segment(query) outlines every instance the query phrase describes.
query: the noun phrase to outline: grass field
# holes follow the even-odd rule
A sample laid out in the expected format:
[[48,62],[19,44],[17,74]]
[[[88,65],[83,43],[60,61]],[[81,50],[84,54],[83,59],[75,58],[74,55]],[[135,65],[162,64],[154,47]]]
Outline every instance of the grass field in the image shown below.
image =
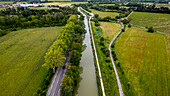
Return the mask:
[[11,1],[7,2],[1,2],[0,0],[0,4],[12,4],[14,2],[9,2]]
[[113,38],[119,31],[121,29],[121,25],[116,23],[104,22],[100,22],[101,26],[100,25],[101,29],[102,27],[103,33],[104,38],[107,38],[108,39],[107,43],[107,47],[109,47],[109,44]]
[[[101,43],[101,37],[104,37],[105,38],[105,42],[106,44],[105,49],[108,50],[108,46],[111,40],[116,34],[117,33],[118,33],[121,28],[121,25],[116,23],[104,22],[100,22],[101,26],[99,27],[94,26],[94,24],[91,25],[93,25],[92,27],[94,35],[96,48],[97,50],[98,58],[101,70],[103,81],[105,89],[106,96],[119,96],[118,85],[117,87],[116,77],[114,73],[113,66],[111,62],[106,60],[110,60],[110,57],[105,55],[103,52],[103,51],[104,50],[100,49],[104,47],[100,45]],[[98,86],[100,86],[99,84]]]
[[0,10],[5,10],[7,8],[0,8]]
[[116,4],[99,4],[99,6],[114,6]]
[[163,32],[170,35],[170,25],[169,27],[165,27],[155,28],[154,29],[158,31]]
[[62,27],[45,27],[47,28],[42,28],[26,29],[18,31],[12,32],[2,37],[0,37],[0,84],[0,96],[33,96],[33,93],[37,91],[41,83],[44,79],[47,73],[47,69],[43,68],[42,65],[44,62],[44,56],[48,48],[56,39],[61,28]]
[[[127,28],[127,30],[121,35],[116,43],[116,51],[118,58],[121,67],[124,72],[124,76],[129,80],[130,89],[132,85],[133,86],[135,95],[144,96],[169,96],[170,94],[170,69],[169,71],[170,65],[170,36],[168,35],[164,35],[157,33],[150,33],[146,32],[146,30],[133,27],[131,28]],[[130,96],[132,96],[132,94],[128,94],[128,89],[124,89],[124,93],[125,92]],[[121,78],[121,83],[123,79],[125,78]],[[123,87],[128,85],[126,84],[127,85],[123,85]],[[119,75],[121,74],[119,71]]]
[[64,6],[68,6],[72,4],[80,4],[89,3],[87,2],[53,2],[51,3],[41,3],[44,5],[58,5],[62,7]]
[[88,9],[92,11],[92,13],[97,14],[99,14],[99,17],[103,18],[109,16],[113,18],[119,15],[119,13],[113,12],[106,12],[98,11],[94,9]]
[[[12,4],[14,3],[10,1],[2,2],[4,1],[1,2],[0,0],[0,4]],[[20,3],[28,3],[26,2],[17,2],[17,4]]]
[[131,23],[135,25],[137,25],[145,27],[153,26],[153,27],[157,26],[161,26],[170,25],[170,14],[166,14],[154,13],[140,12],[134,12],[130,17],[131,19],[132,17],[132,19]]
[[156,4],[156,7],[169,7],[170,9],[170,4]]

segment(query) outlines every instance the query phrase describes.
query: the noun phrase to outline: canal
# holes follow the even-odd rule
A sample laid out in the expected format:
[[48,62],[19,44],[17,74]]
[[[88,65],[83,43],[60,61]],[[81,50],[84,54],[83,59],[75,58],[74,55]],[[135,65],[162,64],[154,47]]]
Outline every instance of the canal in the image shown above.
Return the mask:
[[79,84],[78,93],[76,96],[98,96],[98,91],[97,87],[96,74],[94,63],[94,58],[92,50],[91,41],[89,29],[88,23],[88,19],[86,15],[84,14],[78,9],[78,11],[82,13],[83,15],[84,17],[85,15],[84,20],[85,28],[87,32],[85,36],[85,38],[83,42],[83,44],[85,44],[87,46],[85,50],[82,53],[82,55],[80,63],[80,67],[84,68],[83,69],[83,71],[80,75],[80,76],[82,79]]

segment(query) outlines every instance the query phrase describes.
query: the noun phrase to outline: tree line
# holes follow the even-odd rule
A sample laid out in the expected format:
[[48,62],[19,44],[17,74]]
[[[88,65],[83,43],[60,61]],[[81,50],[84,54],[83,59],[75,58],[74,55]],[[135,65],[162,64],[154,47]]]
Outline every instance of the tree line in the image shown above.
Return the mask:
[[79,81],[80,70],[79,67],[80,62],[82,54],[80,53],[83,51],[83,47],[82,42],[83,44],[83,39],[84,35],[86,32],[84,28],[84,23],[83,21],[84,17],[82,14],[80,18],[79,17],[79,22],[75,27],[75,33],[72,44],[71,45],[71,53],[70,51],[71,57],[69,63],[67,66],[68,68],[65,76],[64,77],[63,82],[62,80],[61,92],[61,96],[74,96],[75,90],[77,85]]
[[20,7],[16,8],[9,8],[5,10],[1,10],[0,13],[0,36],[6,35],[8,33],[12,31],[15,31],[21,29],[29,28],[40,27],[57,26],[62,26],[66,24],[69,17],[73,14],[77,14],[79,12],[74,9],[76,8],[72,8],[66,7],[68,8],[63,8],[47,10],[41,9],[43,10],[32,9]]
[[58,67],[62,65],[63,65],[63,64],[66,59],[66,57],[65,56],[68,51],[69,48],[71,44],[71,40],[73,39],[75,32],[76,27],[78,22],[77,17],[76,15],[73,15],[67,20],[67,24],[63,27],[62,28],[59,34],[59,35],[56,40],[49,48],[46,53],[45,57],[44,55],[45,61],[45,62],[42,66],[48,69],[49,72],[48,73],[46,77],[42,83],[40,87],[37,91],[37,92],[33,94],[36,96],[45,96],[48,89],[48,87],[50,84],[52,78],[54,74],[56,67]]

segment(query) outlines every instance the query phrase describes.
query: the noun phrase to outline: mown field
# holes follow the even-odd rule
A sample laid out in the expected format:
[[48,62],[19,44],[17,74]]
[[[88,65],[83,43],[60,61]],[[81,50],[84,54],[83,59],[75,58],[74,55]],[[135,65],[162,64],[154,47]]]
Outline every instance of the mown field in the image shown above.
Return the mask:
[[[93,23],[92,26],[92,27],[94,35],[96,48],[97,50],[98,58],[101,70],[103,81],[105,89],[106,96],[119,96],[118,85],[117,87],[116,77],[114,73],[114,71],[113,66],[110,60],[110,58],[107,52],[105,51],[108,50],[108,46],[112,38],[118,33],[121,28],[121,25],[116,23],[104,22],[100,22],[101,26],[100,27],[96,27]],[[104,40],[103,42],[102,38],[103,36]],[[99,90],[100,95],[98,96],[102,96],[100,94],[101,94]],[[100,86],[100,84],[97,85]],[[104,42],[104,46],[103,44]]]
[[148,27],[153,26],[151,27],[160,26],[170,25],[170,14],[166,14],[156,13],[140,12],[135,12],[129,17],[132,19],[131,23],[135,25],[143,26],[144,27]]
[[[116,43],[116,47],[115,47],[118,58],[119,62],[120,60],[120,65],[119,65],[124,72],[122,73],[121,74],[119,70],[119,75],[122,83],[122,81],[126,79],[125,78],[129,81],[128,83],[123,85],[124,89],[126,85],[127,86],[124,90],[124,92],[130,96],[134,95],[145,96],[169,96],[170,94],[170,69],[169,71],[170,65],[170,36],[168,35],[164,35],[157,33],[150,33],[146,32],[146,30],[133,27],[131,28],[127,28],[127,30],[121,35]],[[130,88],[132,88],[134,94],[128,93]],[[122,77],[122,74],[124,74],[124,77]]]
[[98,16],[102,18],[109,16],[113,18],[119,15],[119,13],[113,12],[106,12],[98,11],[94,9],[88,9],[93,12],[92,13],[100,15]]
[[47,27],[45,28],[40,28],[26,29],[12,32],[2,37],[0,37],[0,84],[0,96],[33,96],[33,92],[34,94],[38,89],[41,83],[44,79],[47,73],[47,69],[46,69],[41,65],[44,64],[44,56],[48,48],[56,39],[61,28],[62,27]]
[[68,6],[72,4],[80,4],[89,3],[87,2],[53,2],[51,3],[41,3],[44,5],[58,5],[62,7],[64,6]]

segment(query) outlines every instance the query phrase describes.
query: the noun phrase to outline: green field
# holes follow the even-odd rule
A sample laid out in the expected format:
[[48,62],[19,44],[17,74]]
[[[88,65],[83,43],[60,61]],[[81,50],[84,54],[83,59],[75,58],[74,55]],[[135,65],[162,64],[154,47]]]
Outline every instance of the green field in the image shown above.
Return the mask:
[[[106,96],[118,96],[119,94],[118,88],[116,80],[116,78],[113,67],[112,63],[111,63],[109,55],[107,55],[102,51],[104,50],[108,50],[108,46],[113,37],[118,33],[121,28],[121,25],[116,23],[104,22],[100,22],[101,26],[100,27],[94,26],[94,24],[92,24],[93,26],[92,27],[94,35],[96,48],[97,50],[98,58],[100,66],[102,76],[105,89]],[[104,37],[105,41],[104,39],[105,46],[101,45],[102,41],[101,43],[101,37]],[[101,96],[100,93],[102,91],[99,91],[99,96]],[[98,87],[100,88],[100,86],[98,83]],[[105,49],[100,49],[103,48]]]
[[7,8],[0,8],[0,10],[5,10]]
[[170,35],[170,26],[166,27],[154,28],[156,30]]
[[107,46],[108,48],[109,46],[109,44],[113,38],[119,31],[121,29],[121,25],[116,23],[104,22],[100,22],[101,26],[100,26],[103,31],[103,35],[105,39],[106,37],[108,39]]
[[109,16],[113,18],[119,15],[119,13],[113,12],[106,12],[98,11],[94,9],[90,9],[89,10],[93,12],[91,13],[98,14],[99,14],[99,17],[103,18]]
[[7,2],[0,2],[0,4],[12,4],[14,2],[9,2],[11,1]]
[[170,9],[170,4],[156,4],[156,7],[169,7]]
[[12,32],[2,37],[0,37],[0,80],[0,96],[33,96],[33,93],[37,92],[37,90],[44,79],[47,73],[47,69],[43,68],[42,65],[44,62],[44,56],[48,48],[56,39],[61,28],[62,27],[47,27],[45,28],[40,28],[26,29]]
[[[123,72],[121,74],[119,70],[119,75],[122,83],[122,81],[126,79],[125,78],[129,81],[128,84],[123,84],[123,89],[126,95],[133,96],[131,93],[128,93],[128,90],[132,88],[135,95],[135,96],[139,95],[140,96],[169,96],[170,94],[170,72],[169,67],[170,69],[170,36],[168,35],[164,35],[157,33],[150,33],[146,32],[146,30],[133,27],[131,28],[127,28],[125,32],[121,35],[116,43],[116,47],[115,47],[118,58],[119,59],[121,68],[124,72],[124,77],[122,77]],[[126,89],[124,88],[129,84],[130,86],[125,88],[128,88]]]
[[99,6],[114,6],[116,4],[99,4]]
[[143,26],[144,27],[148,27],[153,26],[151,27],[160,26],[170,25],[170,14],[166,14],[156,13],[140,12],[135,12],[129,17],[132,19],[131,23],[135,25]]

